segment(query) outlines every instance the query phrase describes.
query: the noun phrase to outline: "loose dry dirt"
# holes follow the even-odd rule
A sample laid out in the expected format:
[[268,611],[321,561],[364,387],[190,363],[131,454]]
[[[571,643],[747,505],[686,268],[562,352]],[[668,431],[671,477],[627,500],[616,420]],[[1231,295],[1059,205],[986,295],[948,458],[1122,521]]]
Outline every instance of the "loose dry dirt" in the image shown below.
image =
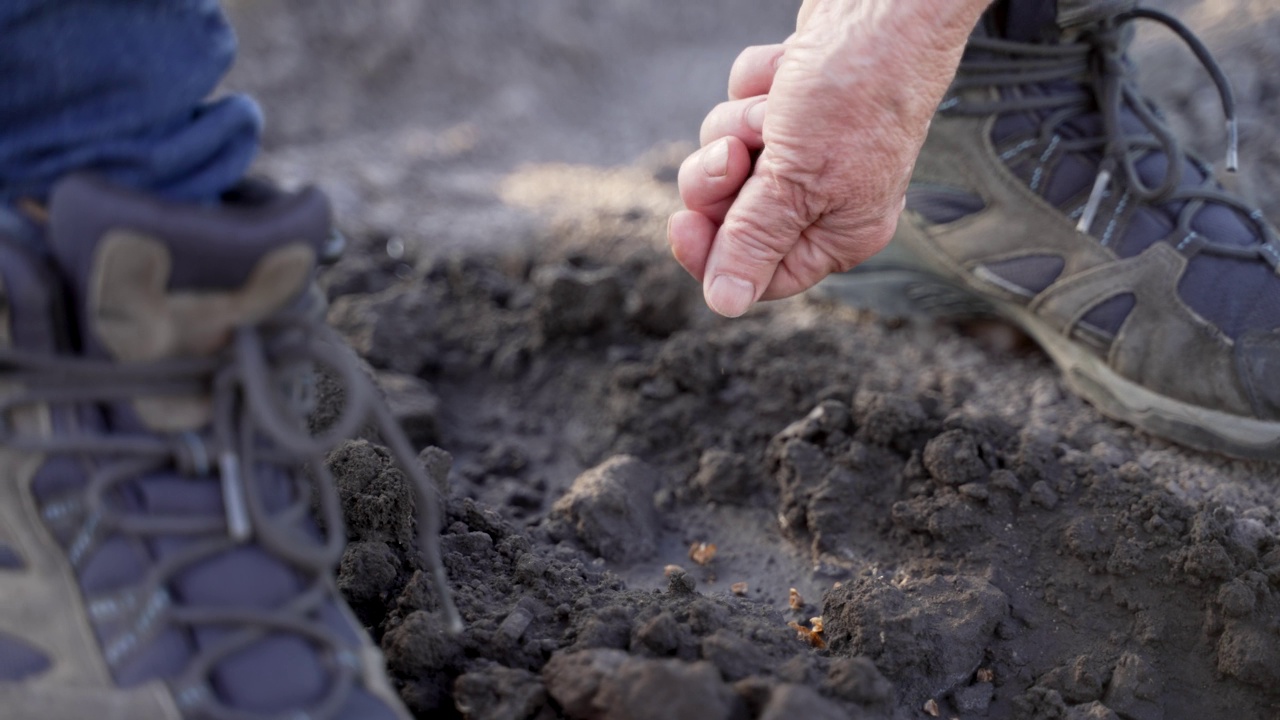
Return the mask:
[[[917,325],[850,311],[811,297],[770,305],[734,322],[714,318],[662,246],[663,218],[677,205],[673,176],[703,111],[718,100],[729,64],[741,45],[784,37],[795,7],[763,2],[513,0],[355,3],[302,1],[232,5],[247,51],[230,85],[259,90],[276,125],[262,168],[290,180],[316,180],[330,191],[353,241],[347,259],[324,278],[335,324],[368,361],[449,498],[444,557],[468,628],[460,638],[447,637],[414,549],[410,493],[375,441],[354,440],[329,456],[346,506],[351,541],[338,582],[386,653],[391,673],[419,718],[502,719],[1046,718],[1152,720],[1280,717],[1280,496],[1276,468],[1191,453],[1106,420],[1066,391],[1049,361],[1027,346],[997,346],[949,325]],[[1279,18],[1268,1],[1177,3],[1221,56],[1246,108],[1244,187],[1274,210],[1280,161],[1275,134]],[[1191,62],[1156,34],[1141,45],[1153,87],[1203,150],[1218,152],[1216,101]]]

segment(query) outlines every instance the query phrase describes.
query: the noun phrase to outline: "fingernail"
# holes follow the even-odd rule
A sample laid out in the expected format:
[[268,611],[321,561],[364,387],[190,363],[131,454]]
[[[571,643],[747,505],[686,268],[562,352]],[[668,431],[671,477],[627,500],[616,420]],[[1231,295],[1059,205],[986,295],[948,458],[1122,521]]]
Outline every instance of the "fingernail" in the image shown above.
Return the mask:
[[762,100],[748,108],[746,115],[746,121],[750,129],[756,132],[762,132],[766,113],[766,101]]
[[714,278],[707,292],[707,302],[711,309],[723,316],[733,318],[739,317],[749,310],[756,298],[754,287],[746,281],[736,277],[721,274]]
[[727,139],[721,139],[708,147],[704,153],[702,164],[705,173],[710,177],[719,178],[727,175],[729,158],[729,147]]

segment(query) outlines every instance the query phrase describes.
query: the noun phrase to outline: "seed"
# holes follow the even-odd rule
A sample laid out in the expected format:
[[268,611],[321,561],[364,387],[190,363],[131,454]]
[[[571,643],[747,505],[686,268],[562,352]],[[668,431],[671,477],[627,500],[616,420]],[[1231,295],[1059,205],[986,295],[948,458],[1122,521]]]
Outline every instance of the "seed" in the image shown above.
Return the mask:
[[825,642],[819,634],[805,627],[794,621],[789,621],[788,626],[797,631],[799,639],[806,641],[813,647],[819,649],[824,649],[826,646]]
[[710,564],[716,555],[717,551],[717,547],[715,544],[703,542],[697,542],[690,547],[689,554],[690,559],[699,565],[704,566]]

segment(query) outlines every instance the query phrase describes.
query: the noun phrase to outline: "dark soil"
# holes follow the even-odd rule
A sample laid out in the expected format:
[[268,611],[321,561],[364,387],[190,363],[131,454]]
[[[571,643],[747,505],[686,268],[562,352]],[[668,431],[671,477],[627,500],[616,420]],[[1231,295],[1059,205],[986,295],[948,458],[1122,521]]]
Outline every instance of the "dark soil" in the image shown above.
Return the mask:
[[[676,204],[673,179],[682,148],[653,144],[696,131],[699,106],[684,89],[665,107],[662,88],[724,75],[738,46],[786,34],[785,13],[771,5],[755,24],[723,6],[549,1],[513,20],[483,3],[388,3],[388,17],[327,0],[308,18],[237,4],[251,58],[277,59],[259,79],[241,67],[242,85],[280,91],[284,118],[263,168],[289,179],[316,178],[330,191],[352,238],[351,253],[322,280],[332,300],[331,320],[369,362],[431,471],[448,491],[444,560],[468,629],[450,638],[415,548],[411,494],[373,436],[338,447],[328,460],[340,484],[351,539],[338,584],[384,650],[394,679],[419,718],[549,719],[1039,718],[1169,720],[1280,717],[1280,523],[1276,468],[1188,452],[1106,420],[1067,392],[1046,358],[1022,344],[999,345],[957,326],[918,325],[846,310],[814,298],[777,303],[732,322],[714,318],[661,244],[663,218]],[[1257,193],[1278,170],[1264,113],[1275,113],[1275,12],[1267,2],[1203,2],[1191,15],[1245,87],[1246,187]],[[1184,57],[1154,38],[1145,47],[1179,122],[1212,150],[1217,117]],[[445,84],[447,102],[414,121],[416,72]],[[620,168],[517,163],[591,159]],[[320,54],[306,83],[299,59],[302,51]],[[641,84],[639,107],[614,105]],[[488,67],[482,52],[501,39]],[[713,50],[694,41],[715,34]]]
[[[361,440],[337,450],[330,461],[343,486],[353,538],[339,582],[381,642],[397,682],[420,717],[441,717],[441,706],[468,718],[624,718],[925,717],[927,704],[946,717],[1263,718],[1280,711],[1280,543],[1273,511],[1186,499],[1161,486],[1153,442],[1103,420],[1069,396],[1036,356],[991,356],[953,329],[912,327],[805,303],[778,306],[733,323],[709,319],[671,261],[648,250],[624,258],[555,249],[552,242],[500,256],[438,259],[418,278],[390,281],[385,291],[335,296],[332,318],[375,367],[420,376],[440,394],[440,442],[454,451],[445,559],[469,629],[460,639],[445,637],[433,592],[408,553],[412,506],[385,454]],[[815,648],[787,624],[822,617],[826,648]],[[685,555],[690,543],[717,542],[719,553],[703,567]],[[1013,394],[987,410],[992,377]],[[328,280],[331,288],[362,285],[339,267]],[[661,297],[667,322],[654,323],[646,301]],[[803,597],[799,611],[788,608],[790,586]],[[1060,421],[1014,423],[1014,418],[1048,415]],[[1234,473],[1268,473],[1266,467],[1235,466]],[[729,591],[736,582],[748,582],[744,598]]]

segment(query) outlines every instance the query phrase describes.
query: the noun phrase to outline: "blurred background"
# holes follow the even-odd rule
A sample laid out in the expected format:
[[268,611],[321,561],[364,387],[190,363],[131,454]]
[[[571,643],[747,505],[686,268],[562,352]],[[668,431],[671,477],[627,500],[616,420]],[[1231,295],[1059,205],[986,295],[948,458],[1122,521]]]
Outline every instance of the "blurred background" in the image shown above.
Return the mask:
[[657,142],[695,134],[702,113],[723,94],[729,65],[744,45],[780,41],[792,28],[799,0],[411,0],[378,0],[361,4],[329,0],[233,1],[227,4],[242,38],[243,56],[229,84],[254,91],[269,109],[271,145],[312,141],[348,132],[389,130],[411,124],[442,129],[463,122],[476,123],[479,144],[501,149],[515,160],[556,159],[613,164],[627,162]]
[[[344,222],[375,236],[395,236],[411,249],[508,243],[529,236],[528,209],[595,217],[607,212],[640,213],[649,229],[674,203],[674,169],[695,138],[704,113],[723,98],[729,66],[744,45],[782,41],[792,29],[799,0],[380,0],[355,4],[345,0],[226,0],[241,39],[242,53],[226,87],[254,93],[265,108],[268,119],[265,169],[292,182],[319,181],[334,197]],[[1280,112],[1280,20],[1276,0],[1148,0],[1147,5],[1176,12],[1205,38],[1236,86],[1243,122],[1242,191],[1275,215],[1280,206],[1280,149],[1275,130]],[[1141,31],[1137,48],[1144,86],[1163,103],[1190,144],[1214,161],[1221,161],[1225,140],[1216,91],[1189,51],[1163,29],[1150,27]],[[606,175],[590,169],[629,168]]]

